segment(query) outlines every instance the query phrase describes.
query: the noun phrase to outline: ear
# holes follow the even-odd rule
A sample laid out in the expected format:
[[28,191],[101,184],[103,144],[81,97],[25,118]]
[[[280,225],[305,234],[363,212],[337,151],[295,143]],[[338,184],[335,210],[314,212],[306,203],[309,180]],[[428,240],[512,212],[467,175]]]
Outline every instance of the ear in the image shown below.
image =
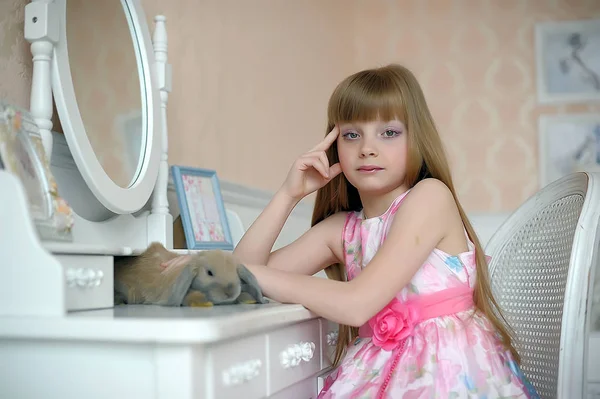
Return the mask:
[[242,294],[245,293],[249,294],[256,302],[261,303],[268,303],[269,301],[263,296],[262,291],[254,275],[242,264],[238,264],[237,269],[238,275],[241,281],[241,288]]
[[196,273],[194,273],[189,265],[185,265],[177,277],[173,281],[171,287],[168,287],[169,292],[167,298],[166,303],[163,304],[166,306],[180,306],[183,301],[185,296],[190,288],[192,283],[196,276]]

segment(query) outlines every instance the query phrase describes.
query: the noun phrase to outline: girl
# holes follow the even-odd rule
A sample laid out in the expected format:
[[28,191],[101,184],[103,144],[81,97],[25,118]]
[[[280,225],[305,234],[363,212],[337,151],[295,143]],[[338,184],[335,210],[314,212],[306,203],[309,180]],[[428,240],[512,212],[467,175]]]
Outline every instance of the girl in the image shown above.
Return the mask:
[[[295,162],[279,191],[246,233],[234,252],[256,277],[265,295],[280,302],[301,304],[321,316],[341,325],[334,363],[335,367],[318,398],[537,398],[537,394],[518,367],[519,357],[513,346],[509,330],[497,315],[499,310],[491,291],[486,260],[480,244],[457,198],[440,138],[418,82],[412,73],[402,66],[390,65],[385,67],[361,71],[347,78],[338,85],[329,101],[327,135],[323,141]],[[316,190],[317,194],[311,229],[290,245],[273,252],[272,247],[292,209],[301,199]],[[324,268],[329,280],[311,276]]]

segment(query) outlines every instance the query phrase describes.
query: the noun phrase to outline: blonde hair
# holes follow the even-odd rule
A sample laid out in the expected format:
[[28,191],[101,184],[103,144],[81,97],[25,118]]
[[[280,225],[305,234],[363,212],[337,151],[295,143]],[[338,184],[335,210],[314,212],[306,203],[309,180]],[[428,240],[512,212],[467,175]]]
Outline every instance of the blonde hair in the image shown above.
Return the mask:
[[[461,218],[469,237],[475,246],[477,278],[473,294],[476,310],[485,315],[494,326],[503,344],[512,354],[515,360],[520,364],[520,358],[513,344],[513,333],[502,315],[501,310],[492,293],[487,264],[481,244],[458,199],[440,137],[420,86],[416,78],[407,68],[394,64],[378,68],[363,70],[348,77],[337,86],[329,100],[326,132],[331,131],[336,124],[343,122],[371,121],[378,118],[386,121],[396,119],[400,120],[405,124],[407,131],[408,149],[406,181],[410,188],[425,178],[431,177],[442,181],[450,190],[456,202]],[[317,192],[312,219],[312,226],[333,214],[342,211],[359,211],[362,207],[358,192],[341,173]],[[347,347],[358,335],[358,328],[340,324],[335,357],[332,364],[337,365],[343,356]],[[329,278],[342,281],[346,281],[346,269],[344,264],[329,265],[325,270]],[[331,164],[339,161],[337,147],[333,145],[326,151]]]

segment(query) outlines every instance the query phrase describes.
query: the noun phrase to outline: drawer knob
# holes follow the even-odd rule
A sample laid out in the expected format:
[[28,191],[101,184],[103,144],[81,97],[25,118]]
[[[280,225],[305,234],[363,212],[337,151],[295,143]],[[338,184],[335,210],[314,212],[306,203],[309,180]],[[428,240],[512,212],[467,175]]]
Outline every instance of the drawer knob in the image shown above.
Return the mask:
[[329,346],[333,346],[337,345],[338,336],[339,332],[337,331],[331,331],[333,332],[329,332],[326,336],[327,345]]
[[312,359],[316,345],[312,342],[301,342],[299,343],[288,346],[285,350],[280,353],[280,362],[283,368],[289,368],[298,366],[302,361],[308,362]]
[[237,364],[222,372],[223,384],[226,386],[231,386],[238,385],[245,382],[249,381],[259,375],[262,366],[262,362],[260,359],[257,359]]
[[67,286],[71,288],[77,287],[84,288],[91,288],[99,286],[102,282],[104,275],[102,270],[95,270],[88,268],[68,268],[66,271],[66,278]]

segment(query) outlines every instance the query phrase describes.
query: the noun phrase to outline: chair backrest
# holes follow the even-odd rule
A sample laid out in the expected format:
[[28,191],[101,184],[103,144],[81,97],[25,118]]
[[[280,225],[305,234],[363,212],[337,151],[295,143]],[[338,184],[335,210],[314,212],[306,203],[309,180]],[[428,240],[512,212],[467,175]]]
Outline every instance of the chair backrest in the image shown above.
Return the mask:
[[492,237],[485,251],[492,259],[489,266],[492,289],[505,317],[515,332],[516,338],[515,345],[522,358],[521,367],[542,398],[582,398],[587,364],[586,346],[590,328],[591,294],[598,257],[600,213],[600,174],[586,173],[574,173],[549,184],[529,199],[509,217]]

